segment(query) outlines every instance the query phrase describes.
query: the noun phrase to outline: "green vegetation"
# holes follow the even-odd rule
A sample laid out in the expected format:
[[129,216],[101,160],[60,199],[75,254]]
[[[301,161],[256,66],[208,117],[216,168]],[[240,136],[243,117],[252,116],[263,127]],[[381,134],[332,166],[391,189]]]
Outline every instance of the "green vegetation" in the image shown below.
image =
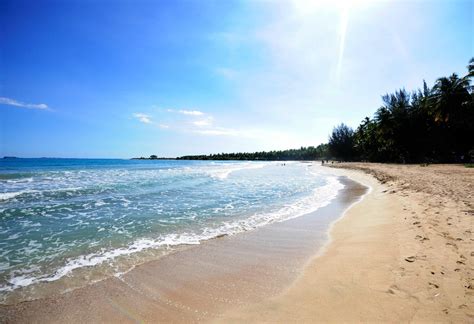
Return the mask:
[[354,146],[354,131],[349,127],[343,124],[335,127],[330,137],[328,146],[331,156],[337,157],[343,160],[349,160],[353,159],[356,154]]
[[185,156],[176,159],[189,160],[256,160],[271,161],[278,160],[282,161],[293,160],[306,160],[327,159],[328,155],[328,144],[322,144],[316,147],[311,146],[309,147],[302,147],[299,149],[294,149],[278,151],[246,153],[224,153],[207,155]]
[[453,74],[448,77],[439,78],[431,89],[423,82],[423,88],[410,93],[404,89],[382,96],[383,104],[376,112],[374,118],[365,118],[355,131],[342,124],[334,129],[329,141],[329,149],[332,155],[341,160],[357,160],[383,162],[412,163],[421,162],[469,162],[474,160],[474,90],[470,83],[471,79],[474,75],[474,59],[471,59],[468,66],[468,74],[463,77]]
[[278,151],[246,153],[227,153],[179,157],[178,159],[197,160],[310,160],[334,158],[345,161],[358,161],[412,163],[420,163],[424,166],[435,162],[456,162],[465,163],[467,168],[473,165],[468,163],[474,161],[474,88],[470,83],[474,73],[474,58],[469,62],[467,75],[460,77],[456,74],[438,79],[432,88],[424,82],[422,88],[412,92],[402,89],[382,96],[383,105],[375,112],[374,118],[366,117],[355,130],[343,124],[335,127],[329,138],[328,144],[322,144],[316,147],[302,147],[298,149]]
[[172,160],[175,158],[159,157],[156,155],[150,155],[150,157],[146,158],[147,157],[132,158],[132,160]]

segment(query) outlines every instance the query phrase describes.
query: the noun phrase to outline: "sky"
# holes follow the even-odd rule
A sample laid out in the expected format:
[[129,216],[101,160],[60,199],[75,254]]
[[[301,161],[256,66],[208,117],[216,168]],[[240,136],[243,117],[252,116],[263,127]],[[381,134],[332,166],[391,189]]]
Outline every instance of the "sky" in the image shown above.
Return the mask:
[[285,149],[325,143],[334,126],[343,122],[355,128],[366,115],[370,117],[381,104],[381,95],[402,88],[413,90],[421,86],[424,79],[431,86],[437,78],[455,73],[464,76],[469,59],[474,56],[474,1],[452,0],[385,1],[369,0],[299,0],[277,1],[191,0],[131,1],[82,0],[42,1],[0,0],[0,156],[43,157],[126,158],[155,154],[164,157],[225,152]]

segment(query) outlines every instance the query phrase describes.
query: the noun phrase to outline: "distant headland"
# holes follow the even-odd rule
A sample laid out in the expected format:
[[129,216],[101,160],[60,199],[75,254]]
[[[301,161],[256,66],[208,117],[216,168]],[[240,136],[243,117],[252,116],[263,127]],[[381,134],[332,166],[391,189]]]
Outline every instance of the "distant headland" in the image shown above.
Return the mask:
[[132,160],[174,160],[177,158],[163,157],[159,157],[155,155],[151,155],[148,157],[140,157],[132,158]]

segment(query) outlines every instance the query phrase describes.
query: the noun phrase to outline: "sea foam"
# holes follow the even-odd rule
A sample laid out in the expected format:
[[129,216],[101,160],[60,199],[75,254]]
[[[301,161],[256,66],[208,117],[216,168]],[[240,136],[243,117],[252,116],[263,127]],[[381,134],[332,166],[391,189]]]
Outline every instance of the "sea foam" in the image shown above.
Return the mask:
[[[207,240],[224,235],[233,235],[269,224],[286,220],[310,213],[328,204],[343,186],[336,177],[323,174],[320,168],[301,163],[281,162],[211,162],[180,161],[151,163],[147,161],[113,162],[106,168],[102,160],[98,167],[94,160],[85,162],[87,167],[60,166],[53,168],[40,169],[27,173],[35,181],[12,183],[0,180],[0,199],[1,203],[0,218],[0,291],[9,291],[43,282],[54,281],[73,274],[78,270],[111,263],[150,249],[168,250],[181,245],[195,245]],[[34,240],[43,243],[28,246]],[[17,174],[25,174],[20,169]]]

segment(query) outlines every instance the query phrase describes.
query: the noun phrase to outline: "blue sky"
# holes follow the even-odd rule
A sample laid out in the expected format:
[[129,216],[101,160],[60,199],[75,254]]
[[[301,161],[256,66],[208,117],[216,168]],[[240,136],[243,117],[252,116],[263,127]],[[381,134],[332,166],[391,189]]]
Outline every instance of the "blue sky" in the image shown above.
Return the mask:
[[0,6],[0,154],[27,157],[53,156],[58,157],[92,157],[175,156],[190,154],[281,149],[325,143],[334,125],[344,122],[354,127],[366,116],[371,116],[380,105],[382,94],[404,87],[411,90],[421,86],[423,78],[431,85],[438,77],[454,73],[465,74],[467,62],[474,53],[474,1],[381,1],[371,0],[233,1],[229,0],[169,1],[16,1],[2,0]]

